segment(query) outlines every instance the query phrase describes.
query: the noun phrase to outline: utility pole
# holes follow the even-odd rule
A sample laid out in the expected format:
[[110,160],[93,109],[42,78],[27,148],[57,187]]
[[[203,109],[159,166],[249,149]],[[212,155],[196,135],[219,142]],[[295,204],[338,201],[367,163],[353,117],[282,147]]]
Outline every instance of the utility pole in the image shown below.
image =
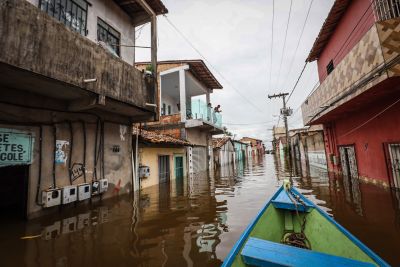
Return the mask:
[[287,93],[280,93],[278,94],[268,95],[269,100],[270,99],[277,98],[282,98],[283,102],[283,108],[281,109],[281,113],[283,116],[285,127],[286,142],[288,150],[289,158],[290,173],[292,170],[292,166],[289,140],[289,136],[288,125],[287,116],[290,116],[291,114],[291,110],[286,108],[286,96],[290,95]]

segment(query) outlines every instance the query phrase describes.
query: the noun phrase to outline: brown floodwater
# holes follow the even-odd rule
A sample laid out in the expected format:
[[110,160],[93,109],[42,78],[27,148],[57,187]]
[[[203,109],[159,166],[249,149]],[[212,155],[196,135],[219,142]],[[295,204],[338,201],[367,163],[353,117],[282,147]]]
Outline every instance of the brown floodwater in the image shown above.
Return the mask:
[[[145,189],[133,196],[126,196],[111,200],[74,207],[51,216],[44,217],[27,222],[13,221],[2,219],[0,231],[0,246],[1,266],[182,266],[219,266],[248,224],[289,174],[285,170],[285,164],[281,159],[267,155],[260,159],[219,170],[213,177],[198,175],[191,179],[187,179]],[[399,245],[400,241],[400,194],[336,177],[329,177],[321,174],[316,177],[294,177],[294,183],[304,194],[330,214],[341,224],[384,259],[394,266],[400,265]],[[20,239],[27,236],[31,238]]]

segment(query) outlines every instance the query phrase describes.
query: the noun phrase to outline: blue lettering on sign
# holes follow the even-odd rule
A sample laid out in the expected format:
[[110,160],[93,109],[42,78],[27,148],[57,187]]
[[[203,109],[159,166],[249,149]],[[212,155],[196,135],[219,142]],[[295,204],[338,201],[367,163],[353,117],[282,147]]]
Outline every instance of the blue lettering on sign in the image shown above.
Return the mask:
[[5,166],[19,165],[32,164],[32,156],[33,138],[30,133],[24,133],[20,132],[10,129],[4,129],[0,128],[0,167]]

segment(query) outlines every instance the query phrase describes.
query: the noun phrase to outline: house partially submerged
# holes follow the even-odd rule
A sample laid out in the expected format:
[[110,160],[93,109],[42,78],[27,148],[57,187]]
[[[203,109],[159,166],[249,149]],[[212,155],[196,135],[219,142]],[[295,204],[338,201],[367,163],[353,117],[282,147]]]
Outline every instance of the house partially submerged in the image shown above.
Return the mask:
[[138,138],[138,149],[137,153],[138,171],[137,169],[138,178],[136,182],[140,188],[148,187],[162,183],[167,183],[173,180],[179,180],[180,183],[184,183],[184,178],[187,177],[187,162],[186,151],[191,145],[188,141],[176,138],[166,135],[133,127],[133,142],[136,143],[136,138]]
[[[107,198],[132,191],[132,141],[130,128],[133,122],[146,122],[158,117],[158,109],[148,105],[154,103],[157,90],[154,72],[146,74],[134,67],[135,41],[135,27],[151,22],[152,29],[156,29],[156,15],[165,14],[167,10],[160,0],[113,1],[109,0],[71,0],[55,1],[33,0],[13,0],[0,2],[0,48],[0,109],[5,112],[0,113],[0,175],[2,182],[0,189],[0,204],[2,211],[24,218],[31,218],[47,212],[58,211],[60,205],[69,206],[78,201],[86,202],[91,199]],[[152,62],[156,61],[156,31],[152,31]]]
[[[221,110],[211,100],[211,95],[214,90],[221,90],[222,86],[214,76],[202,60],[173,60],[158,62],[158,74],[159,86],[158,99],[159,111],[161,115],[159,121],[152,123],[148,123],[143,127],[148,130],[155,131],[170,135],[179,139],[185,139],[195,146],[187,148],[188,165],[188,169],[191,174],[202,172],[212,169],[212,135],[223,134]],[[136,63],[137,68],[144,70],[149,67],[149,62]]]
[[303,120],[306,125],[323,125],[325,146],[328,162],[328,167],[331,172],[342,173],[353,180],[359,179],[386,187],[400,188],[400,48],[400,1],[384,0],[336,0],[307,58],[308,62],[317,61],[320,85],[305,101],[302,105]]
[[222,137],[220,138],[213,138],[212,141],[213,147],[214,161],[214,165],[215,167],[219,167],[227,165],[234,165],[235,163],[235,149],[234,144],[231,138],[229,137]]

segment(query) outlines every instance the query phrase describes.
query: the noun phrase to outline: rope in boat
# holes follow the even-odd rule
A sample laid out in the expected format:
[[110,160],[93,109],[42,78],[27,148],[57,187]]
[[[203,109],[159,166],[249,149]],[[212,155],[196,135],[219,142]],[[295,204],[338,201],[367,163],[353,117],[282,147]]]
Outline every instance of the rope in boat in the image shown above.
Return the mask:
[[303,216],[303,220],[301,220],[298,209],[298,203],[300,203],[303,207],[305,212],[306,206],[304,202],[300,197],[300,196],[296,194],[292,191],[290,186],[284,185],[284,188],[293,204],[295,205],[296,213],[299,220],[300,226],[301,226],[300,233],[293,232],[285,233],[281,241],[281,243],[288,245],[311,250],[311,244],[304,232],[306,224],[306,221],[307,213]]

